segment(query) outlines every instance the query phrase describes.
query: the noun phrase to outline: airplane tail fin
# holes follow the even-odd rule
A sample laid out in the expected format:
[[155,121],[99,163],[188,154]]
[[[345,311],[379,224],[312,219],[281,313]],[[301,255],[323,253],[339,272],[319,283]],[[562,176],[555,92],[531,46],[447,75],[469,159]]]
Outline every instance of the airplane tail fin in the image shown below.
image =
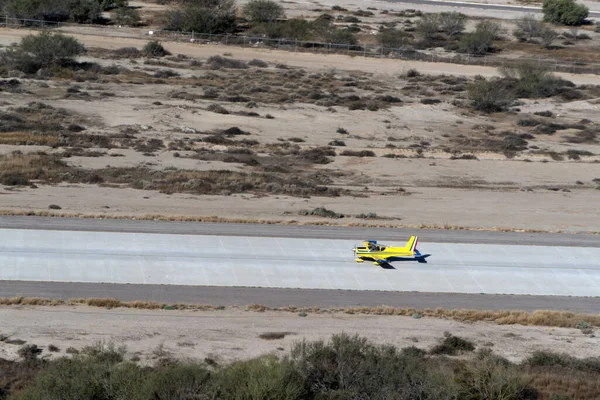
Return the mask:
[[413,252],[418,252],[417,248],[418,240],[418,236],[411,236],[405,247],[408,251]]

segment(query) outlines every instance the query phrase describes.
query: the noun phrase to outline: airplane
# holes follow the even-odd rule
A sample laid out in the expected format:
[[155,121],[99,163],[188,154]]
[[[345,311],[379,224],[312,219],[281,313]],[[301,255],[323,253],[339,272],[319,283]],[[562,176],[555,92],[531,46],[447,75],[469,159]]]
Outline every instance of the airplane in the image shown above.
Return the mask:
[[426,263],[425,258],[430,256],[430,254],[423,255],[417,250],[418,236],[411,236],[405,247],[393,247],[377,243],[375,240],[371,240],[363,241],[364,247],[356,247],[352,249],[356,257],[355,261],[361,263],[367,260],[372,260],[374,265],[388,265],[390,261],[394,261],[396,259],[410,259],[415,260],[421,263]]

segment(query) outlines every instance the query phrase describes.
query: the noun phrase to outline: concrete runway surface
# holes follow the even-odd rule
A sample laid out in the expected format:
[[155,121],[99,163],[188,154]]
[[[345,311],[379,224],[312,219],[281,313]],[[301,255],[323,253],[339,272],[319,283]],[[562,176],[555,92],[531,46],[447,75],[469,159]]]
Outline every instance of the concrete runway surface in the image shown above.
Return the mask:
[[[420,242],[419,249],[424,254],[432,253],[426,265],[412,261],[393,263],[395,269],[384,269],[368,262],[356,264],[351,249],[358,240],[247,237],[241,236],[217,236],[12,229],[0,229],[0,280],[17,281],[185,285],[239,287],[403,291],[426,292],[590,296],[600,296],[600,248],[586,247],[556,247]],[[399,238],[388,245],[403,245],[408,238]]]
[[[488,10],[522,12],[523,14],[532,13],[537,14],[542,12],[541,7],[511,5],[499,4],[475,3],[471,2],[438,0],[386,0],[389,2],[416,4],[423,5],[442,6],[460,8],[471,8]],[[589,11],[589,17],[600,17],[600,11]]]

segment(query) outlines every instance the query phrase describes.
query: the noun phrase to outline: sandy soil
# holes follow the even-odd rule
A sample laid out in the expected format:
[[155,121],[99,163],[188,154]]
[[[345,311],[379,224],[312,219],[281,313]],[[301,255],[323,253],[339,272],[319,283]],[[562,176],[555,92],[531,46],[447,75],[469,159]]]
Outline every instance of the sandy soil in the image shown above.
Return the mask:
[[[501,326],[484,323],[465,324],[453,321],[433,319],[415,319],[408,317],[364,316],[341,314],[328,315],[311,314],[303,318],[293,313],[275,312],[257,313],[234,309],[208,312],[116,309],[109,310],[78,307],[61,306],[57,307],[4,307],[0,309],[0,320],[5,321],[1,333],[45,348],[42,356],[63,356],[68,347],[81,348],[102,341],[127,346],[129,357],[136,355],[144,362],[153,362],[161,351],[176,358],[202,359],[209,357],[221,362],[252,357],[271,352],[283,354],[297,341],[327,339],[337,333],[359,334],[377,343],[406,347],[412,345],[428,350],[441,339],[446,331],[473,341],[478,348],[487,347],[517,363],[537,349],[564,352],[576,357],[586,357],[596,353],[598,339],[584,335],[577,329],[513,326]],[[0,342],[0,358],[16,359],[19,345]],[[290,332],[283,340],[265,340],[257,337],[266,332]],[[52,343],[60,348],[59,353],[49,353],[46,347]]]
[[[337,55],[321,55],[256,49],[168,42],[165,47],[175,54],[183,54],[201,61],[210,56],[227,53],[236,59],[247,60],[258,58],[271,63],[270,70],[275,72],[274,63],[282,63],[303,68],[310,73],[324,73],[343,78],[353,73],[366,74],[383,90],[402,97],[403,104],[375,112],[336,107],[335,114],[325,107],[301,103],[280,105],[264,103],[254,110],[262,115],[271,114],[274,119],[218,114],[204,110],[213,100],[190,101],[171,98],[169,94],[177,90],[198,95],[204,91],[195,85],[160,84],[82,83],[76,85],[91,95],[84,99],[65,98],[65,90],[72,83],[67,81],[28,82],[23,93],[3,93],[3,106],[21,106],[40,99],[85,116],[91,120],[86,133],[116,133],[124,126],[142,127],[142,137],[171,141],[191,136],[190,129],[203,132],[239,126],[261,143],[276,143],[280,140],[296,137],[304,139],[302,146],[323,146],[335,139],[344,139],[347,149],[370,149],[380,157],[366,158],[336,156],[334,162],[320,168],[338,172],[351,172],[355,176],[335,182],[340,187],[368,188],[369,196],[338,198],[236,195],[226,196],[200,196],[83,185],[40,186],[36,189],[0,187],[0,209],[10,212],[28,210],[45,211],[52,204],[59,205],[66,214],[82,213],[120,216],[161,215],[178,216],[217,216],[231,218],[315,222],[323,219],[297,215],[302,210],[325,207],[350,216],[332,223],[370,222],[412,226],[427,225],[574,231],[598,231],[600,216],[596,211],[598,167],[592,162],[600,160],[600,144],[567,144],[562,141],[569,131],[536,137],[535,144],[543,151],[588,150],[595,155],[581,160],[554,161],[546,154],[524,153],[510,160],[501,154],[477,152],[478,160],[448,160],[450,154],[442,150],[447,136],[480,131],[489,127],[514,131],[517,117],[480,115],[455,107],[448,101],[432,105],[421,104],[418,98],[403,91],[404,81],[397,76],[410,67],[417,67],[423,74],[497,75],[493,68],[434,63],[416,63],[393,60],[354,58]],[[130,149],[111,149],[102,157],[70,157],[67,163],[90,169],[145,166],[159,170],[170,167],[195,170],[226,169],[244,171],[244,165],[186,158],[190,152],[161,150],[151,157]],[[559,122],[577,123],[584,119],[598,122],[598,99],[563,102],[542,99],[522,101],[521,114],[552,110]],[[106,66],[115,65],[150,74],[156,69],[172,69],[185,78],[202,77],[207,71],[131,63],[127,60],[114,60],[85,57]],[[145,40],[84,34],[76,36],[88,46],[112,49],[128,46],[143,47]],[[6,44],[19,39],[31,31],[1,29],[0,43]],[[25,152],[57,150],[38,146],[18,146],[0,145],[0,155],[17,150]],[[597,76],[561,74],[578,84],[597,83]],[[424,141],[431,143],[420,158],[407,146]],[[385,220],[369,221],[352,218],[356,214],[374,212]],[[222,102],[229,111],[247,110],[243,103]],[[340,126],[348,129],[347,136],[335,132]],[[408,158],[384,158],[385,154],[397,154]],[[100,91],[112,92],[113,97],[101,97]],[[397,143],[402,149],[389,149],[390,143]],[[408,193],[397,192],[403,187]]]

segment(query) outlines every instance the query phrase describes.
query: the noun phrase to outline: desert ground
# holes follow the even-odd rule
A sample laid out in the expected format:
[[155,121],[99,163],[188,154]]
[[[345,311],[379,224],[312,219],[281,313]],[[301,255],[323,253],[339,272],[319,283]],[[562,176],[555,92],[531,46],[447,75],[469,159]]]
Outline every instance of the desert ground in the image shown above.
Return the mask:
[[[477,348],[488,348],[514,362],[520,362],[536,351],[553,351],[564,352],[580,359],[596,354],[597,338],[578,329],[506,325],[496,325],[482,322],[464,323],[443,319],[339,314],[309,314],[304,318],[295,313],[276,311],[256,312],[233,308],[217,311],[148,310],[91,308],[83,306],[61,306],[53,307],[20,306],[0,308],[1,320],[12,321],[0,331],[6,338],[0,345],[0,359],[18,359],[17,351],[24,343],[35,344],[44,349],[42,356],[52,358],[66,355],[69,347],[80,349],[101,342],[127,346],[128,358],[136,357],[144,364],[153,364],[160,358],[192,359],[199,361],[209,358],[220,363],[255,357],[268,353],[285,353],[298,341],[328,340],[333,334],[345,333],[365,337],[374,342],[402,347],[414,346],[428,350],[442,340],[445,332],[473,341]],[[276,332],[285,333],[281,339],[262,339],[261,335]],[[50,344],[59,347],[59,352],[47,351]]]
[[[83,60],[100,64],[102,80],[77,83],[66,80],[22,80],[17,87],[4,89],[1,109],[6,111],[40,101],[66,111],[86,129],[85,134],[103,136],[118,135],[128,131],[146,141],[156,139],[157,149],[134,148],[110,143],[110,149],[97,149],[98,144],[84,143],[89,152],[75,152],[66,160],[70,166],[88,170],[144,167],[151,170],[164,169],[248,171],[249,165],[198,151],[223,153],[232,145],[198,143],[199,136],[238,126],[264,156],[275,148],[309,149],[335,143],[343,144],[328,164],[301,167],[317,181],[319,175],[336,176],[330,183],[336,188],[353,191],[351,195],[323,197],[314,192],[299,196],[282,193],[237,193],[223,189],[223,193],[182,193],[177,190],[145,190],[121,185],[68,182],[32,187],[3,187],[0,206],[6,213],[48,210],[49,205],[59,205],[62,214],[90,214],[108,216],[168,215],[176,217],[211,216],[238,219],[317,223],[372,223],[411,226],[454,226],[494,229],[528,229],[552,231],[598,231],[600,216],[594,212],[600,147],[593,135],[582,143],[576,138],[582,127],[578,121],[588,121],[587,132],[596,129],[598,92],[589,85],[584,99],[566,101],[554,98],[523,100],[518,114],[478,114],[454,102],[474,74],[498,75],[496,68],[358,58],[178,43],[164,44],[174,55],[170,61],[134,60],[115,56],[113,50],[127,46],[143,47],[144,40],[81,35],[77,36],[90,50]],[[528,150],[506,156],[493,137],[504,132],[527,134],[533,128],[517,124],[536,112],[550,112],[551,118],[542,118],[546,124],[560,123],[567,126],[553,135],[535,135]],[[260,58],[269,65],[265,68],[214,70],[202,65],[210,56],[222,55],[242,62]],[[353,109],[325,100],[333,94],[349,104],[353,96],[389,96],[379,110]],[[16,139],[0,145],[0,153],[8,155],[15,151],[59,153],[64,149]],[[298,214],[321,206],[346,216],[342,219],[326,219]],[[221,97],[239,92],[244,79],[255,79],[254,88],[235,103]],[[596,81],[595,75],[563,74],[564,78],[581,85]],[[26,35],[28,30],[2,30],[3,45]],[[340,154],[345,150],[374,152],[375,157],[357,157]],[[381,221],[367,221],[354,216],[375,212]],[[204,95],[208,86],[223,94],[216,99]],[[424,73],[411,79],[403,75],[413,67]],[[292,76],[307,83],[285,83]],[[326,81],[331,87],[314,95]],[[174,75],[165,79],[154,77],[164,73]],[[260,85],[270,85],[265,93]],[[461,159],[466,154],[474,159]]]

